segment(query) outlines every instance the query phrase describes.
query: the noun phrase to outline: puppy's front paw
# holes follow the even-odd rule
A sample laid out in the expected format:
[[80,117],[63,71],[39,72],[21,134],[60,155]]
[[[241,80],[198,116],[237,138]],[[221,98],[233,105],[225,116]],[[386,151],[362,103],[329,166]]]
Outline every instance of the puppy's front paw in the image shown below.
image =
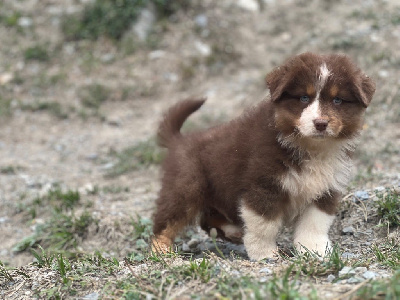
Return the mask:
[[271,258],[277,255],[278,251],[278,249],[276,243],[274,242],[261,239],[257,236],[250,233],[246,233],[244,237],[244,244],[248,255],[251,260],[259,261],[260,260],[268,258]]
[[310,239],[297,239],[294,241],[294,245],[299,252],[302,253],[309,251],[313,253],[316,253],[322,256],[323,256],[330,252],[332,249],[331,243],[328,237],[329,236],[324,235],[322,236],[315,236],[314,238]]
[[168,238],[162,235],[160,235],[155,237],[154,237],[151,242],[151,251],[155,253],[165,254],[166,253],[172,252],[172,241]]
[[268,249],[257,249],[250,247],[246,247],[246,250],[250,260],[255,261],[259,261],[263,259],[276,257],[278,253],[278,249],[279,248],[275,247]]

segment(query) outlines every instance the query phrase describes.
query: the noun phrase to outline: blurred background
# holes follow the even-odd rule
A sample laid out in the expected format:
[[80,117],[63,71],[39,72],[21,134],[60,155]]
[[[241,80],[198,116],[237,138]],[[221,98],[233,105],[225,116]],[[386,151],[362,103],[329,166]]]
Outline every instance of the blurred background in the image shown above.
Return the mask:
[[185,124],[185,130],[194,130],[227,121],[239,115],[244,109],[261,101],[267,93],[264,78],[269,71],[290,56],[307,51],[323,53],[346,53],[376,82],[377,92],[368,111],[360,146],[355,157],[356,167],[349,191],[399,185],[400,157],[400,1],[340,0],[299,1],[289,0],[70,0],[1,0],[0,5],[0,260],[12,266],[23,265],[33,260],[28,250],[38,244],[65,251],[69,249],[87,250],[100,248],[114,255],[123,255],[135,248],[148,247],[132,240],[132,218],[138,214],[143,224],[150,217],[159,186],[159,164],[164,153],[155,145],[154,136],[163,111],[172,104],[188,97],[209,97],[206,105]]

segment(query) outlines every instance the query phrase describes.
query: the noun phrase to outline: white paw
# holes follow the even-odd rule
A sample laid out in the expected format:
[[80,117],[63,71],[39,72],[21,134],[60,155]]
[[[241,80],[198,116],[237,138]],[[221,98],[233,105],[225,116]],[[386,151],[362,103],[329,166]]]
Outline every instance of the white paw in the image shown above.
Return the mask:
[[278,249],[275,243],[275,242],[264,240],[259,238],[261,237],[250,233],[246,233],[244,237],[244,244],[248,255],[251,260],[257,260],[255,261],[261,260],[267,258],[271,258],[278,254],[277,253]]
[[312,239],[308,238],[307,239],[303,239],[299,238],[294,241],[294,245],[299,252],[303,253],[309,251],[312,253],[316,253],[322,256],[330,252],[332,248],[331,243],[327,235],[322,235],[324,236],[316,236]]

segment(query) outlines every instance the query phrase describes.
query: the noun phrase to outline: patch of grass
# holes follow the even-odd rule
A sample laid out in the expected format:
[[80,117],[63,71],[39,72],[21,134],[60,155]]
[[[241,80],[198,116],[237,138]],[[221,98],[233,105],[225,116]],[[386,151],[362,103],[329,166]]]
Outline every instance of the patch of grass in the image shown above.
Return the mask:
[[46,195],[40,197],[36,197],[33,201],[33,203],[39,205],[37,206],[41,206],[44,204],[49,204],[56,212],[60,212],[64,210],[70,210],[74,208],[80,201],[80,195],[78,191],[74,190],[69,190],[63,191],[60,187],[56,186],[49,190]]
[[106,36],[117,41],[123,36],[124,32],[128,30],[133,21],[136,20],[141,10],[145,5],[147,1],[143,0],[97,0],[94,2],[86,5],[82,15],[75,15],[66,17],[62,23],[62,30],[66,38],[70,40],[75,40],[88,39],[95,40],[102,36]]
[[22,16],[20,12],[14,11],[6,15],[0,14],[0,23],[1,23],[8,27],[17,27],[19,18]]
[[219,67],[219,65],[223,65],[239,59],[241,55],[234,48],[233,43],[231,43],[227,41],[223,41],[222,43],[216,43],[212,45],[212,51],[210,55],[206,57],[206,58],[205,62],[207,66],[215,67]]
[[398,192],[393,189],[388,189],[383,193],[377,194],[378,199],[375,203],[378,210],[378,214],[381,218],[381,222],[387,226],[392,227],[400,225],[400,196]]
[[79,242],[86,237],[89,225],[97,221],[86,211],[76,216],[73,209],[80,203],[80,195],[78,191],[70,190],[64,191],[58,186],[51,188],[44,196],[34,198],[31,204],[24,209],[35,219],[38,213],[45,213],[51,210],[51,216],[43,223],[36,224],[35,233],[24,238],[13,247],[13,252],[19,252],[28,250],[33,248],[40,244],[44,247],[52,249],[55,253],[76,248]]
[[81,101],[82,105],[88,108],[93,109],[97,112],[101,105],[101,104],[107,100],[109,98],[110,94],[110,90],[106,87],[103,85],[99,84],[95,83],[97,84],[93,84],[82,87],[78,93],[78,95]]
[[125,149],[120,152],[112,152],[111,156],[115,158],[116,162],[106,175],[108,177],[115,177],[126,173],[143,167],[147,167],[153,164],[158,164],[162,162],[164,152],[156,145],[155,139],[153,138],[146,141],[141,142],[133,146],[129,147]]
[[68,117],[68,113],[66,110],[60,103],[56,102],[48,102],[42,101],[44,102],[40,102],[29,104],[23,104],[19,107],[23,110],[32,111],[32,112],[43,111],[47,111],[58,118],[63,119],[69,118]]
[[110,186],[106,186],[102,188],[102,191],[107,194],[116,194],[128,192],[130,191],[130,188],[128,187],[118,186],[112,185]]
[[351,299],[357,300],[368,299],[384,300],[389,299],[400,299],[400,270],[397,270],[393,275],[393,276],[387,279],[371,281],[366,285],[360,288],[357,292]]
[[324,276],[330,274],[336,274],[345,266],[345,262],[342,259],[340,250],[338,245],[335,245],[330,252],[329,252],[323,257],[306,249],[305,253],[296,253],[294,257],[289,259],[300,269],[300,271],[304,274],[308,276]]
[[359,49],[363,47],[363,41],[359,40],[354,37],[346,36],[335,36],[334,38],[333,36],[333,41],[331,44],[331,49],[335,51],[341,51],[355,49]]
[[194,260],[190,261],[189,265],[184,268],[183,272],[184,272],[186,276],[192,277],[194,279],[199,279],[203,282],[205,283],[209,282],[210,279],[212,274],[211,269],[211,262],[203,256],[203,259],[200,261]]
[[0,117],[7,116],[11,115],[11,100],[3,98],[0,94]]
[[394,239],[391,240],[385,243],[379,244],[374,245],[372,249],[379,262],[395,270],[400,268],[400,246],[399,242]]
[[159,18],[164,18],[172,14],[181,9],[186,9],[191,6],[191,1],[179,0],[96,0],[86,5],[82,14],[78,14],[65,17],[62,23],[61,28],[67,40],[80,40],[84,39],[97,40],[101,35],[117,41],[121,39],[126,31],[130,29],[131,25],[136,21],[142,9],[149,5],[153,5]]
[[10,166],[6,166],[0,167],[0,173],[3,174],[9,175],[13,175],[17,174],[17,172],[23,169],[23,168],[19,166],[15,166],[9,165]]
[[5,266],[1,260],[0,263],[0,279],[5,279],[6,282],[14,281],[14,279],[7,268]]
[[134,228],[134,239],[142,239],[149,240],[152,234],[152,222],[149,218],[141,217],[137,215],[136,220],[132,219],[131,222]]
[[20,252],[28,250],[37,245],[41,245],[52,250],[52,251],[57,252],[68,250],[76,248],[80,240],[86,236],[89,225],[95,221],[91,215],[87,212],[83,212],[79,217],[72,216],[62,213],[54,213],[52,218],[51,218],[45,223],[37,226],[34,234],[25,238],[13,247],[13,252]]
[[38,45],[31,47],[27,48],[24,52],[24,58],[26,61],[30,61],[34,60],[36,61],[45,62],[49,61],[50,57],[46,48],[42,45]]

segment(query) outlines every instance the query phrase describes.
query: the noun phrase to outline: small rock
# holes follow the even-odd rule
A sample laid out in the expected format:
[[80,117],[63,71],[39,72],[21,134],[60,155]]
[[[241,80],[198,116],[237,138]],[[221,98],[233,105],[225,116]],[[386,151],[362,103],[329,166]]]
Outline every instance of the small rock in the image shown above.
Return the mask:
[[359,255],[349,252],[343,252],[341,256],[342,258],[349,259],[358,257]]
[[382,70],[378,71],[378,73],[379,77],[383,78],[387,78],[389,76],[389,72],[386,70]]
[[333,282],[333,280],[337,279],[335,278],[337,277],[332,274],[330,274],[329,276],[328,274],[327,281],[329,282]]
[[27,17],[22,17],[18,19],[18,25],[22,27],[31,27],[33,23],[32,19]]
[[342,230],[343,235],[344,234],[351,235],[354,233],[354,228],[351,226],[346,226],[348,227],[344,227]]
[[259,281],[260,283],[264,283],[268,281],[270,279],[267,277],[261,277]]
[[91,160],[96,160],[98,158],[98,154],[96,153],[90,153],[92,154],[88,154],[86,157],[86,159]]
[[381,186],[379,186],[375,188],[374,191],[381,192],[383,192],[385,189],[385,187]]
[[366,279],[375,279],[373,278],[377,277],[377,273],[371,271],[367,271],[363,273],[362,276]]
[[4,73],[0,75],[0,85],[4,85],[11,81],[13,79],[13,75],[10,73]]
[[149,33],[153,27],[154,23],[155,23],[156,17],[152,9],[146,9],[142,10],[139,15],[138,20],[135,25],[133,29],[137,36],[141,41],[145,41],[147,38]]
[[95,192],[96,188],[93,184],[89,183],[87,183],[87,184],[83,186],[78,189],[79,193],[86,195],[91,194],[93,194]]
[[353,278],[349,278],[347,281],[347,283],[351,284],[355,283],[359,283],[363,281],[363,279],[361,278],[355,277],[351,277]]
[[263,268],[259,270],[259,273],[272,274],[272,271],[268,268]]
[[354,194],[355,197],[359,200],[367,200],[369,199],[369,195],[367,191],[356,191]]
[[194,45],[198,51],[202,56],[208,56],[210,55],[212,51],[210,46],[202,42],[198,41],[197,40],[194,44]]
[[190,248],[187,243],[183,243],[182,246],[182,251],[185,252],[190,252]]
[[97,300],[99,298],[99,294],[95,292],[84,296],[82,299],[85,300]]
[[102,62],[106,63],[110,63],[114,61],[115,59],[115,55],[112,53],[109,53],[102,55],[100,59]]
[[342,268],[343,269],[339,271],[339,277],[345,276],[348,275],[354,275],[356,274],[355,270],[352,267],[346,266]]
[[362,273],[367,271],[367,268],[365,267],[356,267],[355,270],[357,273]]
[[114,119],[109,118],[111,119],[107,119],[107,123],[111,126],[119,127],[123,124],[122,123],[119,119],[113,118]]
[[153,60],[156,59],[160,58],[164,56],[165,56],[166,52],[162,50],[157,50],[150,52],[148,55],[149,59]]
[[259,10],[259,5],[257,1],[253,0],[239,0],[238,2],[237,0],[237,5],[240,7],[249,11],[253,11],[254,12]]
[[8,217],[6,216],[4,217],[0,217],[0,223],[3,223],[7,221],[8,219]]
[[203,28],[207,26],[208,24],[208,17],[206,15],[202,14],[198,15],[197,15],[194,20],[196,25]]
[[190,248],[194,248],[200,243],[199,240],[195,239],[191,239],[188,243],[188,245]]

